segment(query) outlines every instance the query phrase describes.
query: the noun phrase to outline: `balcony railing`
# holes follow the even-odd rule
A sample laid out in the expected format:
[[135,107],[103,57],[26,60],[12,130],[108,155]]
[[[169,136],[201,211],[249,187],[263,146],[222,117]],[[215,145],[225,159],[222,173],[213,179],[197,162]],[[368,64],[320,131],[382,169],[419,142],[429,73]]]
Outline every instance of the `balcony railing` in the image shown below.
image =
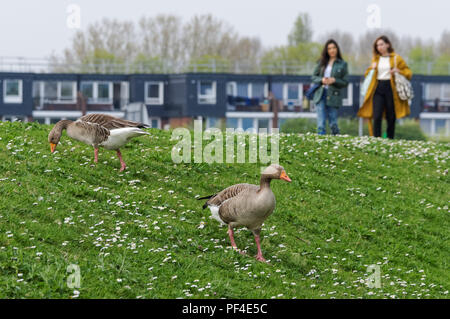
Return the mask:
[[269,99],[247,98],[228,96],[227,99],[227,111],[232,112],[274,112],[274,105],[278,105],[278,112],[310,112],[311,110],[309,103],[309,101],[303,100],[304,101],[296,100],[298,101],[288,100],[276,100],[275,103],[270,103]]
[[[82,111],[82,104],[77,100],[60,100],[56,97],[33,97],[33,110],[48,111]],[[128,104],[129,100],[121,98],[101,99],[94,99],[88,98],[86,105],[86,111],[117,111],[122,110],[125,105]]]
[[[64,63],[53,59],[43,58],[15,57],[0,56],[0,71],[7,72],[81,73],[123,73],[127,74],[134,73],[183,73],[187,72],[230,73],[274,74],[296,74],[311,75],[316,64],[313,62],[306,62],[302,63],[294,60],[271,61],[248,63],[242,61],[224,62],[213,59],[208,60],[204,63],[183,63],[165,60],[143,63],[123,62],[125,63],[112,63],[100,60],[96,63]],[[426,62],[419,62],[409,63],[407,62],[414,74],[435,75],[450,75],[450,63]],[[369,63],[353,63],[349,60],[349,70],[350,74],[363,74]]]

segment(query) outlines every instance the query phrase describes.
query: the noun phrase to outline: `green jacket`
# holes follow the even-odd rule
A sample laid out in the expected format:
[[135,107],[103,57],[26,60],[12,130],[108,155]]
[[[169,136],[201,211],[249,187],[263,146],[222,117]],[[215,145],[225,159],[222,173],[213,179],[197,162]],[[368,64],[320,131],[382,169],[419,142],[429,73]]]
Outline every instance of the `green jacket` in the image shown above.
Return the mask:
[[[347,63],[340,59],[334,61],[332,68],[331,77],[335,77],[335,83],[328,86],[326,101],[326,106],[338,107],[342,107],[342,94],[341,89],[347,87],[348,83],[348,70]],[[325,67],[320,67],[320,61],[316,67],[313,73],[312,78],[313,83],[321,84],[324,72]],[[315,104],[319,103],[323,94],[324,84],[314,92],[313,100]]]

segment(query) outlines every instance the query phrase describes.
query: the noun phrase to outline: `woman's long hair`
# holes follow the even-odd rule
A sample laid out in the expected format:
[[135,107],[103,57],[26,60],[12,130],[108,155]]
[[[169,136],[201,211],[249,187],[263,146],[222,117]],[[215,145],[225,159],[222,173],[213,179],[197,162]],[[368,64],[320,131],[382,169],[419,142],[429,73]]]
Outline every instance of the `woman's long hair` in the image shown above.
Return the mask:
[[329,44],[333,44],[336,46],[337,50],[337,54],[336,58],[339,59],[343,60],[342,58],[340,49],[337,43],[334,39],[330,39],[328,40],[327,40],[323,48],[320,59],[319,58],[320,64],[320,66],[323,67],[327,65],[330,59],[330,57],[328,53],[328,46]]
[[388,52],[390,53],[394,52],[394,49],[390,41],[387,36],[383,35],[381,36],[380,36],[374,41],[373,48],[373,52],[374,56],[379,55],[381,55],[378,50],[377,47],[377,42],[380,40],[382,40],[389,45]]

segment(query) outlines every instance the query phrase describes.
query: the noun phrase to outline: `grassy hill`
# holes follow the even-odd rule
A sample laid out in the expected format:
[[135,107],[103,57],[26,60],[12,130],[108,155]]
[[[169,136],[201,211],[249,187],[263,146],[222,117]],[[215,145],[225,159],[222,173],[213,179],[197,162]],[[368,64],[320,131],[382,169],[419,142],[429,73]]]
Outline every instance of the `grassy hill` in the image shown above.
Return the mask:
[[[0,298],[449,298],[450,182],[448,172],[449,144],[379,139],[287,134],[280,139],[280,164],[284,166],[293,183],[274,180],[271,184],[277,199],[276,211],[266,221],[261,234],[263,254],[271,262],[266,264],[255,260],[256,248],[252,234],[245,229],[234,232],[238,247],[247,250],[247,255],[240,255],[231,249],[227,233],[195,197],[208,195],[238,182],[259,183],[260,164],[174,164],[171,159],[171,132],[152,129],[150,137],[139,137],[121,150],[128,167],[122,174],[115,152],[100,149],[99,163],[94,165],[92,148],[63,136],[56,153],[52,154],[46,138],[51,127],[46,125],[0,122]],[[376,264],[380,270],[381,288],[368,288],[364,280],[373,273],[366,268]],[[71,263],[80,267],[81,288],[69,288],[67,284]]]

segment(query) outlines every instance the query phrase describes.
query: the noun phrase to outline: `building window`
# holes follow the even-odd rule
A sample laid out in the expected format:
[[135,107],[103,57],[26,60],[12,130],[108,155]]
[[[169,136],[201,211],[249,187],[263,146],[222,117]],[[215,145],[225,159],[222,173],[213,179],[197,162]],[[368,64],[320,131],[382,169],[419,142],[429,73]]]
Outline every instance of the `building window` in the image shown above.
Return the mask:
[[433,100],[437,98],[437,99],[444,100],[450,100],[450,84],[442,83],[428,83],[430,84],[426,84],[426,88],[425,93],[426,91],[425,98],[427,100]]
[[302,88],[302,84],[296,83],[285,83],[284,88],[283,96],[284,104],[288,106],[297,106],[302,104],[302,94],[303,96]]
[[237,84],[237,95],[238,97],[247,98],[251,97],[251,85],[248,83],[244,83],[240,82],[238,83]]
[[198,81],[197,93],[198,99],[198,103],[201,104],[216,104],[216,81]]
[[159,128],[161,127],[160,123],[161,125],[160,121],[161,122],[159,118],[150,118],[150,122],[151,128]]
[[283,83],[272,83],[272,88],[271,86],[272,92],[275,98],[279,100],[283,100],[284,99],[283,94]]
[[353,83],[349,83],[347,87],[342,89],[341,92],[343,95],[343,106],[353,106]]
[[272,84],[272,91],[276,99],[282,100],[284,105],[287,106],[288,110],[294,110],[294,106],[302,106],[303,90],[303,83],[282,83],[278,82]]
[[448,84],[443,84],[443,90],[442,88],[443,93],[442,95],[443,99],[450,100],[450,84],[446,83]]
[[44,82],[44,97],[48,100],[55,100],[57,99],[57,95],[58,87],[57,82]]
[[15,80],[5,79],[3,83],[4,83],[3,92],[3,97],[4,103],[22,103],[22,80]]
[[84,97],[88,98],[88,103],[95,103],[108,104],[113,102],[113,86],[112,82],[81,82],[80,86],[80,90],[84,96]]
[[66,81],[65,81],[57,83],[59,84],[58,92],[59,90],[58,96],[58,100],[65,101],[76,101],[76,82]]
[[76,103],[76,81],[34,81],[32,88],[33,104],[36,109],[42,109],[46,103]]
[[92,99],[94,96],[94,84],[91,82],[82,82],[80,86],[80,89],[84,97],[89,98],[87,99]]
[[235,82],[228,82],[227,85],[226,89],[227,95],[228,96],[234,97],[237,96],[237,83]]
[[97,84],[97,101],[100,102],[109,102],[112,96],[111,83],[106,82],[102,82]]
[[145,85],[145,103],[148,104],[156,105],[160,105],[164,104],[164,83],[162,82],[146,82]]
[[227,96],[245,98],[256,98],[260,100],[267,98],[268,94],[268,83],[258,82],[253,83],[245,82],[227,82]]
[[266,83],[252,83],[251,86],[251,97],[261,99],[259,100],[264,100],[269,95],[267,94],[268,88],[268,84]]

